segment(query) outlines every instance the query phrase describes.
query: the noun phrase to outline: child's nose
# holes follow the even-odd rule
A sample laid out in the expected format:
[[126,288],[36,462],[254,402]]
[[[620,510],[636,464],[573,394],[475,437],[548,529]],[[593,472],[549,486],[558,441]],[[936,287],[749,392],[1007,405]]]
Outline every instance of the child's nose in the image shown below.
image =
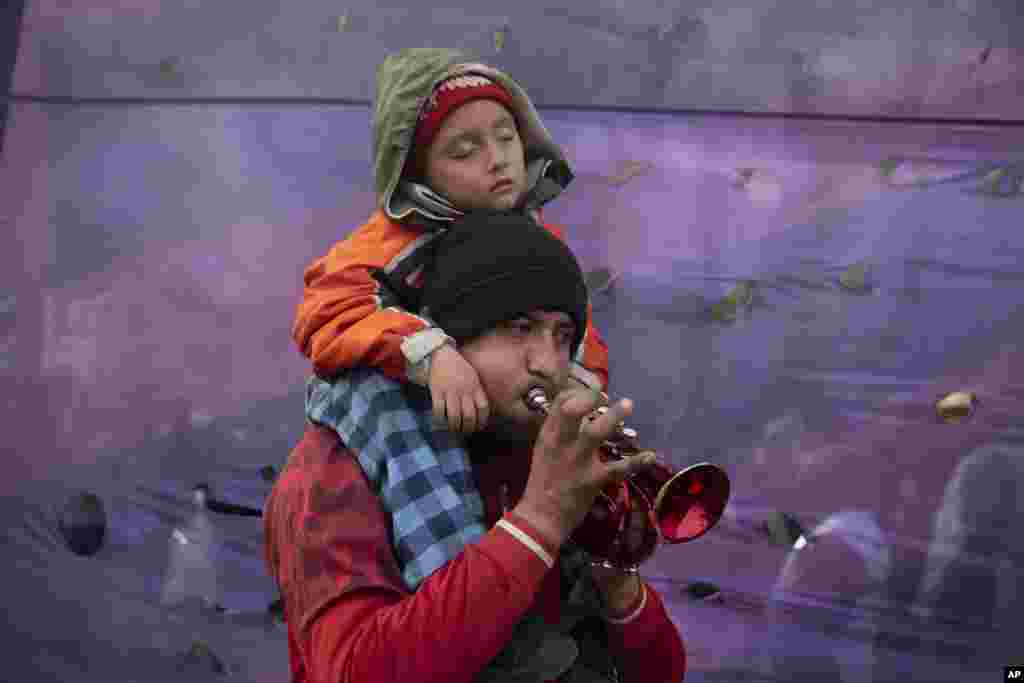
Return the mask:
[[509,160],[509,152],[498,143],[492,140],[489,144],[489,153],[492,166],[499,167],[507,165]]

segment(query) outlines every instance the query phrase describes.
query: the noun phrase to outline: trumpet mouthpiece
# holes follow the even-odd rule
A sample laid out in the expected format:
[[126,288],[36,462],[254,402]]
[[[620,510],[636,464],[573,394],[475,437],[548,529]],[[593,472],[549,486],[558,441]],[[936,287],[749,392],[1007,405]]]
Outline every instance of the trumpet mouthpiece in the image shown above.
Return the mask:
[[543,388],[535,387],[528,391],[525,401],[528,407],[533,410],[547,414],[549,406],[549,400]]

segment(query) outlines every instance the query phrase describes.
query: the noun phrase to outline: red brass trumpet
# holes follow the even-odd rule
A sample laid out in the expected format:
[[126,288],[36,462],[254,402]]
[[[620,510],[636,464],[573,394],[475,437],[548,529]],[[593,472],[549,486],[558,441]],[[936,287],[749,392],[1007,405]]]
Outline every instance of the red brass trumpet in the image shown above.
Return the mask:
[[[652,556],[661,541],[674,544],[695,540],[712,528],[721,518],[730,493],[730,480],[719,466],[704,462],[691,465],[680,471],[657,462],[631,474],[619,485],[609,485],[598,496],[584,520],[571,536],[572,540],[590,554],[594,564],[636,574],[639,566]],[[614,435],[601,446],[600,454],[607,462],[643,452],[637,444],[637,432],[620,423]],[[528,392],[525,402],[530,409],[548,415],[551,403],[542,388],[536,387]],[[608,411],[603,405],[586,418],[592,420]]]

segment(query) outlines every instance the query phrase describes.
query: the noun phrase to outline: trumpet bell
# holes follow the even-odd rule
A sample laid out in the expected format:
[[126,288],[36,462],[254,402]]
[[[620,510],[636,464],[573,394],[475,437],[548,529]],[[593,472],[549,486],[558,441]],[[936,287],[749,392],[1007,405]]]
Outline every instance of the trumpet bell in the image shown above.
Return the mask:
[[674,544],[695,540],[715,526],[722,516],[730,494],[730,481],[724,470],[712,463],[696,463],[678,472],[658,464],[647,473],[640,475],[638,483],[653,500],[654,515],[661,538],[667,543]]

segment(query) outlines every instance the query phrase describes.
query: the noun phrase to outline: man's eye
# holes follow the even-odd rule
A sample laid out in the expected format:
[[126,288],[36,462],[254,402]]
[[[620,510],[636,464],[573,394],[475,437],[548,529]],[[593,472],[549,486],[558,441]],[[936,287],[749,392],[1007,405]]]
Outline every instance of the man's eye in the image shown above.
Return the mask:
[[506,326],[507,329],[514,333],[519,334],[529,334],[531,327],[530,323],[526,322],[509,322]]

